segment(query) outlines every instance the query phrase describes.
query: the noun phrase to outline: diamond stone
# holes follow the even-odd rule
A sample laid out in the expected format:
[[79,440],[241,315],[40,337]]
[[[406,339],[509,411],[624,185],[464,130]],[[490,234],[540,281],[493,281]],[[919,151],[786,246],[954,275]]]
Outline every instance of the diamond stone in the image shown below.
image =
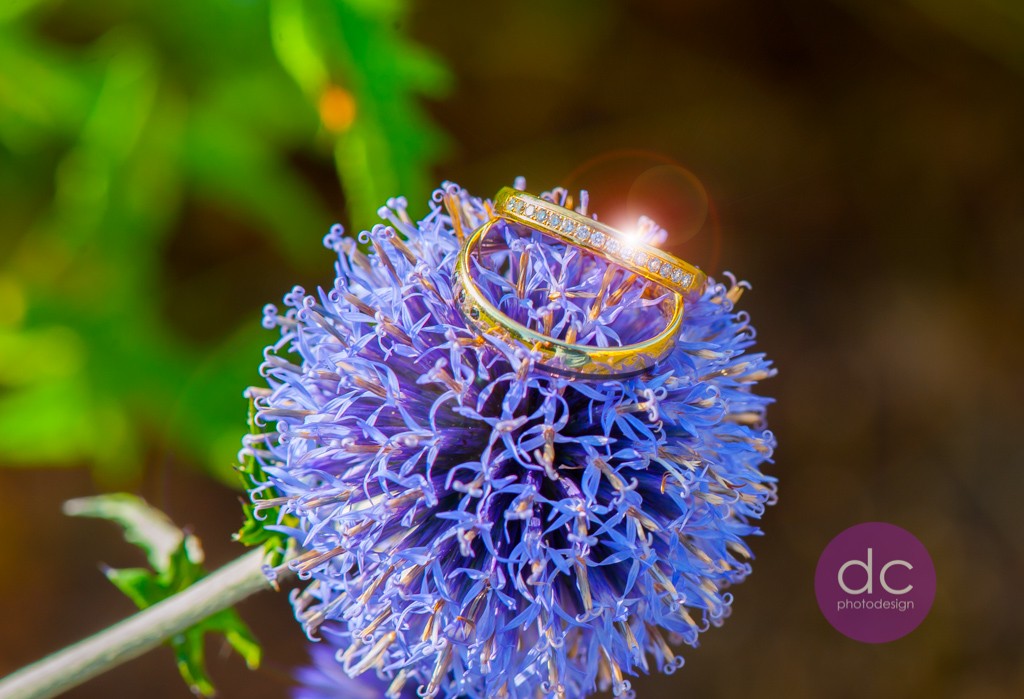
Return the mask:
[[693,279],[693,274],[687,273],[682,275],[681,286],[685,287],[689,287]]
[[581,225],[576,228],[575,236],[581,241],[586,242],[590,237],[591,229],[586,225]]
[[558,228],[561,222],[561,218],[557,213],[552,213],[549,218],[549,224],[553,227]]
[[659,272],[662,265],[661,261],[656,258],[652,257],[649,261],[647,266],[649,270],[655,273]]
[[548,213],[545,209],[539,208],[536,213],[535,218],[538,222],[544,223],[548,217]]
[[535,207],[532,203],[530,204],[526,204],[525,209],[525,214],[528,216],[533,216],[535,212]]
[[632,262],[635,257],[636,253],[635,248],[627,247],[623,249],[621,257],[624,261],[628,262]]
[[610,238],[605,246],[607,251],[614,254],[618,253],[620,249],[621,245],[619,241],[613,238]]
[[647,254],[641,251],[637,251],[635,257],[635,261],[637,265],[643,266],[647,261]]
[[599,248],[603,247],[605,240],[605,235],[598,231],[593,234],[590,241],[592,245]]
[[566,233],[572,234],[576,227],[574,222],[567,218],[563,220],[561,228]]
[[506,204],[506,209],[512,212],[516,212],[519,205],[519,200],[513,197],[508,200]]
[[671,267],[668,275],[674,283],[678,283],[682,280],[683,276],[682,272],[679,268],[675,267]]

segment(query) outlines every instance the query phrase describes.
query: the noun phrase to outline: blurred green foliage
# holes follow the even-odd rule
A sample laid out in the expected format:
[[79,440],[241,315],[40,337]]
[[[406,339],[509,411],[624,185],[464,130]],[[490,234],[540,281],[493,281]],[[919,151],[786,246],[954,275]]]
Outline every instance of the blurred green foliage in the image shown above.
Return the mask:
[[261,346],[271,338],[256,322],[264,298],[253,298],[248,322],[224,315],[216,345],[189,339],[162,316],[167,251],[188,221],[183,212],[194,201],[213,202],[257,231],[282,260],[297,267],[324,259],[316,241],[329,222],[342,218],[292,162],[296,154],[336,168],[351,225],[368,227],[387,196],[423,197],[429,189],[428,168],[444,147],[443,135],[424,117],[416,97],[442,94],[449,80],[445,68],[402,34],[405,0],[182,0],[171,3],[5,0],[0,9],[0,430],[5,436],[5,462],[23,464],[94,464],[101,480],[118,481],[137,473],[154,441],[199,459],[227,483],[245,424],[244,387],[255,381]]

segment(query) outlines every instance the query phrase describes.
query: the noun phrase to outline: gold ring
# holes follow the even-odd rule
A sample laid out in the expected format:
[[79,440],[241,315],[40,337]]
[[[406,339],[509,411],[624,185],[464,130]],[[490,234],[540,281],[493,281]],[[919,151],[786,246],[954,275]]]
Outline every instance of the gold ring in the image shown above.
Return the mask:
[[542,355],[543,359],[537,365],[552,372],[572,377],[595,377],[624,378],[642,373],[669,354],[675,345],[683,317],[683,295],[678,291],[672,289],[673,306],[665,327],[657,336],[643,342],[616,347],[602,347],[576,344],[556,339],[533,330],[513,320],[490,301],[475,282],[471,273],[471,253],[490,230],[500,219],[492,218],[469,236],[459,251],[453,274],[453,290],[457,307],[468,323],[484,337],[496,337],[507,343],[517,343]]
[[505,186],[496,195],[494,208],[497,215],[553,235],[573,245],[587,250],[615,264],[679,293],[686,293],[703,288],[707,277],[700,269],[662,250],[635,240],[615,229],[567,208],[556,205],[541,198]]

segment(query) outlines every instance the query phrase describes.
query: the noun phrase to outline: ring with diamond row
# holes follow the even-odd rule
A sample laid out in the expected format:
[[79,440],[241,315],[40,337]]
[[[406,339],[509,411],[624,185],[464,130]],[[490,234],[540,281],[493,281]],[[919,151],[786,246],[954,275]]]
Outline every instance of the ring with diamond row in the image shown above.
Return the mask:
[[707,277],[700,269],[662,250],[635,240],[615,229],[570,209],[556,205],[541,198],[504,186],[495,197],[494,210],[496,215],[540,230],[590,252],[678,293],[686,294],[704,287]]
[[576,344],[557,339],[531,329],[513,320],[490,301],[475,282],[471,273],[471,254],[500,218],[492,218],[466,239],[456,259],[453,277],[453,291],[457,308],[471,326],[484,337],[496,337],[507,343],[518,343],[543,356],[538,366],[554,373],[576,378],[625,378],[643,373],[670,353],[676,344],[683,316],[683,295],[676,290],[672,295],[672,309],[667,315],[666,327],[657,335],[643,342],[615,347],[604,347]]

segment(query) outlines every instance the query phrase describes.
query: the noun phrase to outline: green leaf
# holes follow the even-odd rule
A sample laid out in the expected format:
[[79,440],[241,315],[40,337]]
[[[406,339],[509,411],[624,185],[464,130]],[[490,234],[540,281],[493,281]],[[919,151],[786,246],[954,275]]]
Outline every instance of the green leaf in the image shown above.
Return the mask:
[[[173,596],[204,577],[202,548],[198,539],[181,531],[161,512],[134,495],[119,493],[67,501],[64,510],[68,515],[94,517],[114,521],[123,528],[126,540],[142,548],[146,553],[153,570],[141,568],[106,569],[105,574],[114,585],[134,602],[139,609],[144,609]],[[180,674],[193,692],[203,696],[211,696],[216,692],[206,669],[204,647],[206,634],[221,634],[230,646],[242,657],[252,670],[259,666],[262,651],[255,637],[233,608],[218,612],[170,639],[168,643],[173,649]]]
[[182,546],[185,536],[164,513],[148,505],[143,499],[129,493],[116,493],[68,500],[64,505],[64,513],[69,516],[89,517],[109,520],[121,526],[126,540],[146,552],[150,565],[157,571],[164,571],[170,568],[173,556]]
[[180,673],[193,692],[205,696],[215,695],[215,689],[206,671],[204,656],[204,638],[207,633],[214,633],[223,635],[230,646],[243,658],[250,669],[258,668],[262,658],[262,650],[255,638],[234,609],[221,611],[171,639],[170,643],[174,651]]
[[188,631],[171,639],[170,644],[175,654],[177,665],[179,672],[193,693],[202,696],[212,696],[216,693],[211,679],[206,672],[205,661],[205,649],[202,642],[202,635],[197,639],[197,633]]
[[163,591],[152,571],[142,568],[133,568],[117,569],[108,567],[104,571],[106,576],[121,592],[127,596],[141,609],[152,605],[154,600],[162,599]]
[[[268,564],[275,567],[281,564],[284,560],[290,539],[285,533],[266,529],[265,524],[269,522],[276,524],[280,521],[286,526],[298,526],[298,520],[292,515],[282,516],[278,507],[268,508],[258,517],[253,505],[247,502],[242,504],[244,520],[242,528],[232,536],[235,540],[249,547],[264,546]],[[268,480],[261,467],[251,455],[247,454],[238,470],[245,489]],[[256,435],[261,434],[261,430],[255,421],[255,406],[250,398],[248,422],[251,434]]]

